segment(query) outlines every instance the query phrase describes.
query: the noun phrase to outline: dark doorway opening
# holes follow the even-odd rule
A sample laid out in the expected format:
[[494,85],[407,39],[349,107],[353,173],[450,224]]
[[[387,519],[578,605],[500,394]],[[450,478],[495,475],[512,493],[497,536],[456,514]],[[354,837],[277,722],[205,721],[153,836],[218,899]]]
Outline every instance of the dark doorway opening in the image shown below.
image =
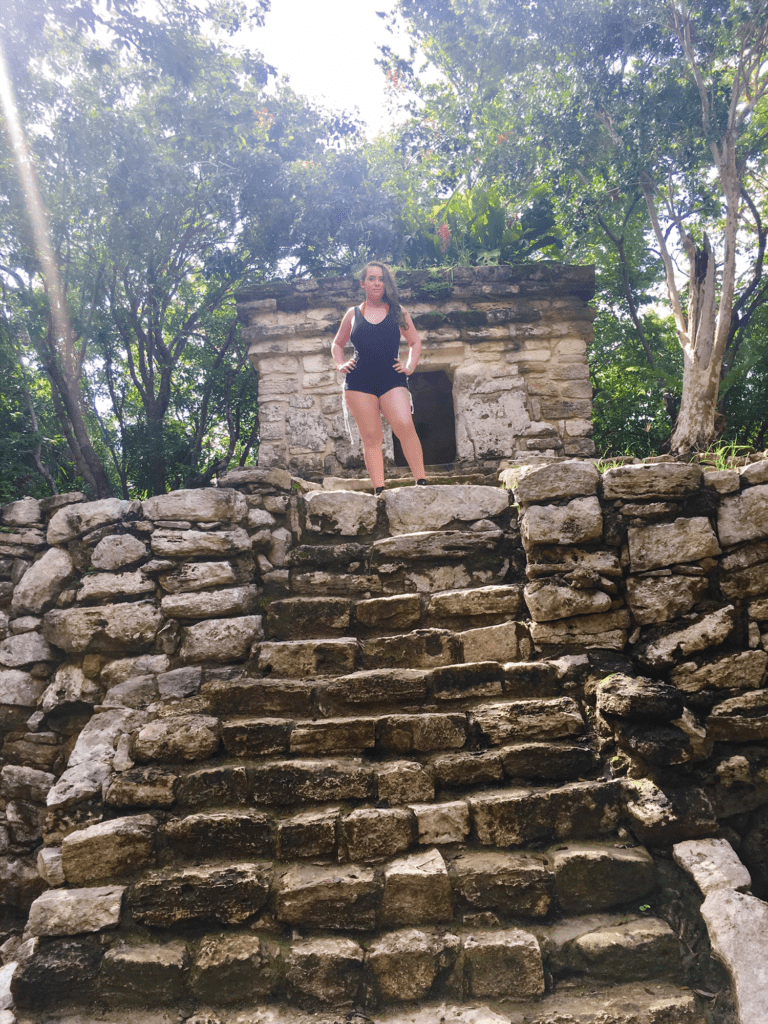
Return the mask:
[[[408,380],[413,399],[415,427],[422,444],[425,465],[435,465],[455,462],[456,456],[455,420],[451,379],[445,371],[428,371],[414,373]],[[393,437],[395,464],[401,468],[407,465],[398,438]]]

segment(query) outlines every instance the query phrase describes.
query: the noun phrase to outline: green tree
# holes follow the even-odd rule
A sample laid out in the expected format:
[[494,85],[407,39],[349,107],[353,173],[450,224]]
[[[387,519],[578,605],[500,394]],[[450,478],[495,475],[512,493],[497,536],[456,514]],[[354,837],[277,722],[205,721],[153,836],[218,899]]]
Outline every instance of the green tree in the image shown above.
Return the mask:
[[[768,296],[768,279],[764,268],[765,130],[768,113],[768,8],[763,0],[656,0],[640,5],[633,0],[543,1],[532,6],[513,0],[399,0],[400,12],[442,77],[435,85],[418,85],[427,115],[417,132],[440,132],[444,151],[453,150],[455,173],[489,181],[546,181],[572,255],[596,254],[598,264],[607,256],[628,317],[642,336],[642,306],[649,296],[648,249],[653,250],[657,284],[664,288],[683,356],[683,381],[671,447],[678,451],[709,445],[718,431],[717,409],[720,379],[734,367],[753,318]],[[389,69],[408,76],[410,63],[389,57]],[[646,246],[637,246],[635,219],[641,217]],[[654,355],[647,338],[643,353],[650,364]],[[595,245],[595,231],[603,233],[602,247]]]

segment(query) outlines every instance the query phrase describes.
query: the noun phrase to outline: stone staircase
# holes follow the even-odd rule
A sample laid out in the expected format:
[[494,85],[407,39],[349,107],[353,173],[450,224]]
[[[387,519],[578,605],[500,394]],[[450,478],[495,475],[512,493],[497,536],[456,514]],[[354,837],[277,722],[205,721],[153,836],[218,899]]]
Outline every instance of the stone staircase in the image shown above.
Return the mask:
[[[378,1021],[460,1024],[703,1024],[707,1018],[686,982],[677,936],[653,910],[658,878],[654,857],[627,832],[623,786],[600,762],[586,694],[594,681],[586,655],[535,661],[526,628],[514,619],[521,609],[521,586],[513,581],[503,532],[482,520],[478,528],[388,537],[366,547],[327,536],[291,550],[287,570],[265,581],[262,637],[246,662],[177,669],[176,694],[136,733],[108,782],[94,825],[65,808],[48,817],[46,841],[61,837],[60,887],[47,890],[32,906],[26,949],[11,981],[18,1022],[63,1020],[61,1006],[89,1007],[100,1021],[139,1007],[145,1022],[168,1006],[185,1019],[231,1022]],[[109,690],[99,711],[143,706],[139,692],[148,677],[134,676]],[[459,560],[466,585],[448,590],[444,585]],[[184,687],[191,672],[199,685]]]

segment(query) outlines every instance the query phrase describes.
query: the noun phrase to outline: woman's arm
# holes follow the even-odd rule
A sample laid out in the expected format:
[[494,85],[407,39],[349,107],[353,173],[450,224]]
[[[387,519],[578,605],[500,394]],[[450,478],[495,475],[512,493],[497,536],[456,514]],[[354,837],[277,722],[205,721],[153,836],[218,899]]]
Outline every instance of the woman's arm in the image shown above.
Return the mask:
[[331,354],[338,371],[343,373],[347,373],[354,368],[355,362],[354,356],[345,362],[344,359],[344,349],[350,340],[352,323],[354,314],[354,307],[351,307],[346,313],[341,323],[338,331],[331,345]]
[[397,372],[403,373],[409,376],[414,372],[421,356],[422,349],[422,345],[419,333],[416,330],[410,315],[407,311],[402,310],[405,324],[405,328],[401,332],[409,347],[409,353],[407,362],[404,365],[399,359],[395,361],[394,366]]

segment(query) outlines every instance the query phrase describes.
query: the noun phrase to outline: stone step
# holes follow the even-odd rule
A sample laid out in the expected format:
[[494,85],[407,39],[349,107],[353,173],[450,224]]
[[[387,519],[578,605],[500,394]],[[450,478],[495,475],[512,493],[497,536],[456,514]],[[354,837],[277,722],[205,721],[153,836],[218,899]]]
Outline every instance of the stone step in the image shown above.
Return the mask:
[[423,712],[416,714],[350,715],[317,719],[291,720],[281,717],[241,717],[222,720],[222,742],[227,755],[239,758],[254,758],[278,754],[316,756],[328,754],[426,754],[437,751],[497,747],[509,742],[554,740],[577,736],[584,731],[585,725],[579,705],[570,697],[539,699],[504,699],[491,702],[474,702],[468,710],[449,712]]
[[[534,1000],[484,997],[461,1000],[454,992],[447,999],[419,998],[419,991],[437,989],[442,978],[439,961],[433,975],[429,936],[418,950],[400,958],[385,946],[378,959],[387,965],[386,976],[401,978],[400,961],[406,959],[409,984],[388,985],[398,990],[385,1007],[355,1014],[349,1008],[359,1005],[355,983],[361,972],[361,962],[354,947],[341,945],[345,940],[327,940],[323,946],[314,945],[316,968],[311,972],[299,970],[310,958],[300,955],[292,963],[294,997],[307,1005],[313,998],[312,983],[323,997],[337,1006],[337,1010],[317,1009],[319,998],[307,1009],[260,1001],[255,1017],[242,1009],[260,996],[254,980],[255,968],[251,962],[262,952],[259,945],[254,958],[247,945],[231,944],[231,953],[214,949],[211,959],[214,977],[219,978],[221,961],[228,965],[231,990],[239,1005],[231,1008],[220,1004],[222,985],[204,987],[205,961],[195,964],[195,987],[204,992],[196,1020],[214,1019],[220,1024],[328,1024],[346,1020],[353,1024],[551,1024],[555,1021],[571,1024],[592,1024],[601,1019],[612,1024],[702,1024],[705,1018],[693,991],[664,980],[608,985],[591,980],[568,986]],[[171,942],[163,946],[164,956],[158,956],[157,947],[135,946],[111,955],[104,965],[104,979],[99,980],[100,1002],[120,1008],[120,1024],[169,1024],[168,1009],[151,1009],[158,1004],[176,1006],[186,992],[184,966],[187,947]],[[16,1024],[104,1024],[104,1013],[84,1012],[79,1008],[32,1015],[20,1012]],[[62,1006],[72,994],[71,980],[55,978],[49,985],[49,1006]],[[339,979],[331,968],[332,953],[348,950],[347,969]],[[85,991],[94,991],[96,986],[85,981]],[[351,974],[352,985],[343,984]]]
[[266,637],[277,640],[321,638],[354,634],[364,636],[395,634],[419,627],[444,628],[463,630],[472,627],[500,624],[514,618],[522,609],[522,587],[518,585],[492,585],[434,593],[410,593],[368,598],[356,601],[349,597],[335,596],[298,596],[269,602],[264,624]]
[[287,678],[274,674],[263,677],[245,677],[234,680],[213,680],[203,684],[201,694],[212,714],[222,717],[253,714],[257,715],[301,717],[339,715],[371,708],[406,706],[420,709],[430,705],[482,697],[510,696],[540,698],[560,696],[565,685],[566,665],[554,661],[500,663],[496,661],[467,662],[429,668],[374,668],[327,677],[323,675],[296,679],[291,671],[297,667],[286,657]]
[[479,627],[457,632],[448,629],[426,628],[415,629],[408,633],[359,639],[348,635],[344,636],[287,640],[267,640],[254,645],[252,652],[258,674],[287,678],[344,675],[360,670],[406,667],[413,669],[426,669],[462,663],[489,661],[503,663],[529,660],[533,650],[528,629],[523,623],[507,621],[499,624]]
[[[285,874],[276,905],[277,920],[289,928],[315,917],[327,935],[326,921],[332,920],[337,937],[297,936],[288,944],[280,932],[241,928],[244,919],[233,914],[236,902],[226,891],[220,920],[236,928],[199,932],[194,938],[174,936],[160,948],[138,932],[115,944],[94,942],[96,935],[60,935],[55,927],[15,970],[10,986],[18,1008],[33,1010],[68,1002],[72,997],[64,982],[76,982],[79,1003],[97,998],[106,1005],[177,1005],[191,998],[215,1006],[236,1004],[239,1009],[279,999],[309,1009],[365,1005],[369,1008],[428,999],[443,988],[455,999],[515,999],[508,1013],[521,1009],[520,1000],[540,1000],[547,992],[546,976],[557,979],[560,960],[571,955],[577,975],[594,966],[589,981],[594,1000],[596,983],[642,980],[658,1009],[667,1009],[658,997],[669,999],[674,990],[660,979],[674,978],[681,968],[677,940],[666,922],[652,918],[595,922],[562,948],[541,942],[531,927],[445,928],[443,890],[433,883],[430,890],[438,902],[408,903],[419,869],[406,875],[397,869],[381,882],[364,869],[310,874],[307,868],[292,869]],[[188,873],[181,889],[178,878],[151,879],[125,896],[135,920],[152,929],[193,921],[202,873]],[[60,965],[65,955],[79,975],[66,979]],[[677,1022],[695,1018],[658,1015],[647,1020]],[[383,931],[373,935],[376,917],[391,918]],[[554,995],[562,1000],[579,990],[570,988]],[[416,916],[426,918],[414,925],[403,919]],[[164,903],[160,900],[162,882],[168,886]],[[180,901],[171,907],[172,894]],[[574,1017],[547,1018],[572,1021]]]

